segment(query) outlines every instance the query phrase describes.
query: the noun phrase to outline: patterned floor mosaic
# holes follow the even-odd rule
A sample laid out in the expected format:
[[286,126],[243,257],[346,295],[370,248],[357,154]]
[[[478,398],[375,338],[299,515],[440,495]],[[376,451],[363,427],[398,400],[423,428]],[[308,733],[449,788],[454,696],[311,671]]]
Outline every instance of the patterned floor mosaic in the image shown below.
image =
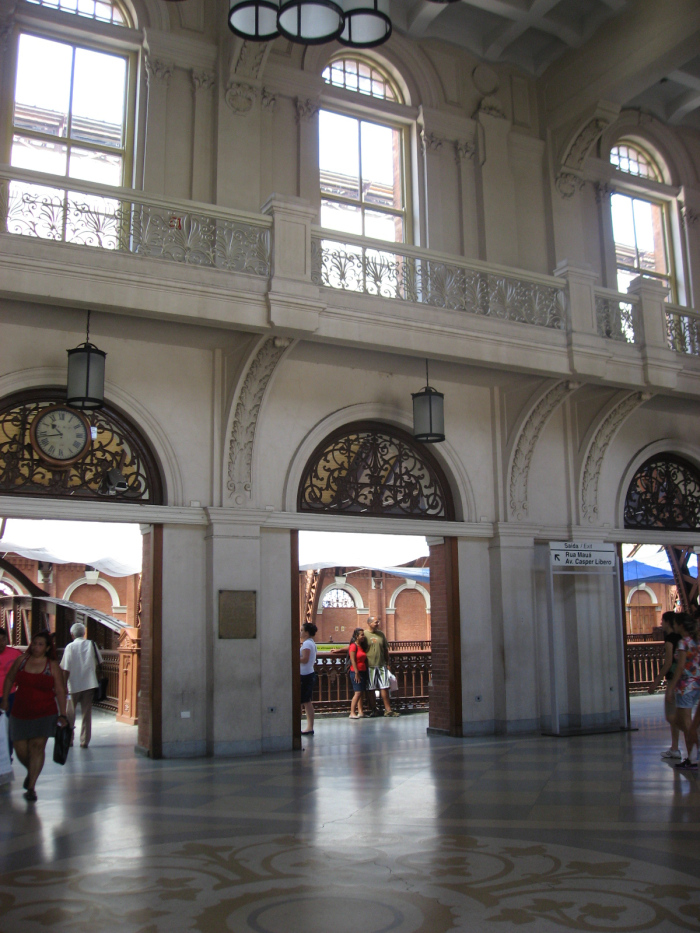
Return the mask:
[[131,732],[100,717],[91,749],[72,756],[64,770],[50,764],[38,784],[39,802],[27,806],[17,785],[0,797],[4,820],[0,826],[0,933],[112,933],[179,933],[186,930],[213,933],[439,933],[451,930],[499,933],[522,928],[537,931],[700,931],[700,789],[697,776],[681,775],[658,757],[667,736],[658,716],[659,698],[646,698],[633,706],[640,732],[562,740],[541,737],[459,741],[425,736],[426,718],[422,714],[385,722],[354,723],[322,719],[303,753],[234,761],[153,762],[133,757]]

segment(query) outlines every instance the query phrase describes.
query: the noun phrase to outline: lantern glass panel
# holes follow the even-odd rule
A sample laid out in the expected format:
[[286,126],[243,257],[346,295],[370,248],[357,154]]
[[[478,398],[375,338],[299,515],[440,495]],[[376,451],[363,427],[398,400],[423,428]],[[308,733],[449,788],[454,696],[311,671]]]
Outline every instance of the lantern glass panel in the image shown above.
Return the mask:
[[104,400],[105,353],[88,344],[68,351],[67,403],[73,407],[80,409],[90,409],[102,407]]

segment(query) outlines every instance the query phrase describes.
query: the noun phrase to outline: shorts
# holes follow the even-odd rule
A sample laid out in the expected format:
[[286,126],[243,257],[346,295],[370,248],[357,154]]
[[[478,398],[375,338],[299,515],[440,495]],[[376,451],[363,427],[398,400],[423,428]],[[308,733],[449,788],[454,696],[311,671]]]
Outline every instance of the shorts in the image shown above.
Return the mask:
[[312,672],[311,674],[301,675],[301,704],[312,702],[314,688],[318,678],[316,673]]
[[359,671],[357,677],[354,672],[350,671],[349,673],[354,692],[364,692],[367,688],[367,671]]
[[380,667],[374,668],[370,667],[368,674],[368,689],[381,690],[385,689],[388,690],[390,686],[389,677],[389,669],[386,667]]
[[700,700],[700,687],[687,691],[683,694],[676,693],[675,696],[676,707],[680,709],[692,709]]
[[26,741],[35,738],[44,737],[49,738],[55,736],[58,715],[52,715],[33,719],[24,719],[13,716],[9,716],[9,735],[13,743],[20,741]]

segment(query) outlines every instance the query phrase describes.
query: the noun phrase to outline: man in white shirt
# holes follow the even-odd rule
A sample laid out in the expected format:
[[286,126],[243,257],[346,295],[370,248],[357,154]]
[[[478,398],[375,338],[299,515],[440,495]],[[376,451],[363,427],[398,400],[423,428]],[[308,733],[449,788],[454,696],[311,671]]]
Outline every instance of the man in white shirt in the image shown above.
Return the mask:
[[76,708],[80,704],[82,721],[80,739],[80,748],[88,748],[91,736],[91,724],[92,704],[98,683],[96,670],[97,664],[101,664],[103,659],[94,642],[86,638],[86,627],[81,623],[75,623],[70,630],[73,641],[65,648],[60,665],[64,672],[65,680],[70,694],[67,705],[67,717],[72,729],[75,726]]

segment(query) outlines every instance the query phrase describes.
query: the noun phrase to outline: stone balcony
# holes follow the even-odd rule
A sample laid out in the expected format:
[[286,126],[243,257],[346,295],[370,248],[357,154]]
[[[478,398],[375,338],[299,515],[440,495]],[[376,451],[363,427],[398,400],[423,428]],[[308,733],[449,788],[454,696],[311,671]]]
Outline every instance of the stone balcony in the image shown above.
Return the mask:
[[518,371],[686,394],[700,394],[700,314],[666,302],[664,289],[653,280],[637,279],[626,295],[600,287],[593,272],[563,262],[550,277],[412,247],[366,239],[313,227],[314,212],[299,199],[273,196],[257,215],[190,201],[150,197],[139,192],[76,181],[70,188],[57,187],[55,177],[3,166],[0,171],[0,260],[2,296],[40,303],[108,310],[146,317],[302,337],[320,341],[427,356]]

